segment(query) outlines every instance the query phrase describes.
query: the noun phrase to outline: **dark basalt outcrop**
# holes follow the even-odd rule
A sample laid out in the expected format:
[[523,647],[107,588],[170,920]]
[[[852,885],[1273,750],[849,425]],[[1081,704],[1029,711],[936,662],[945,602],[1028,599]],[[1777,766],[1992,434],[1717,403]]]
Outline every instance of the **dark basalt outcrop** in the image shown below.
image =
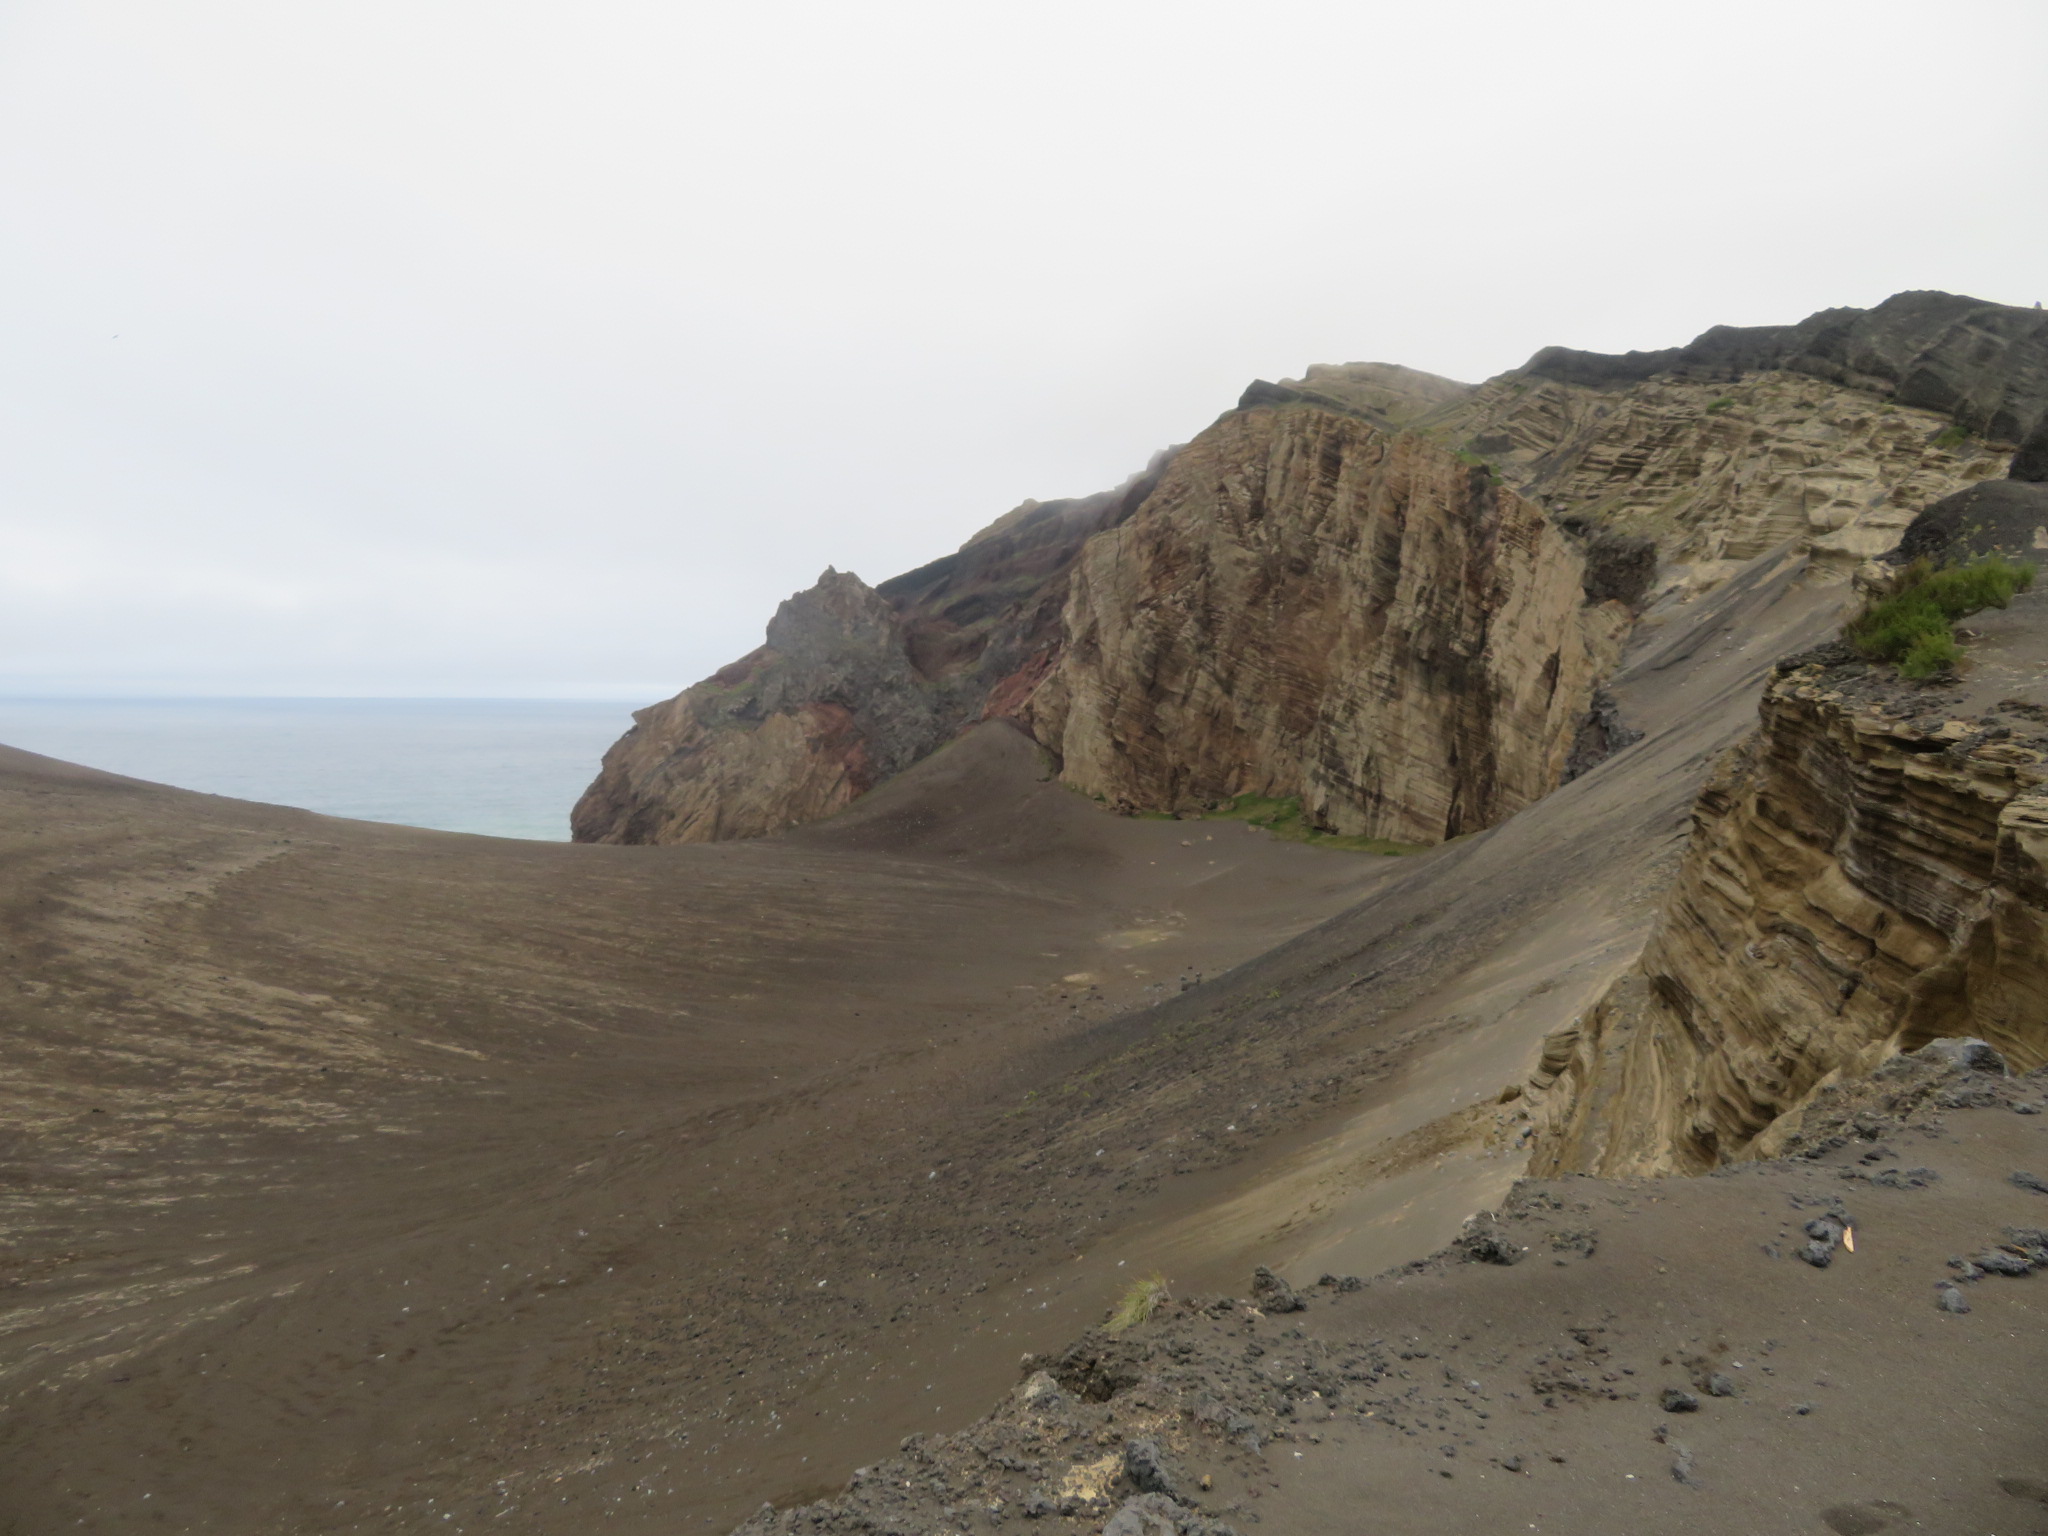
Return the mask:
[[1898,294],[1872,309],[1838,308],[1819,312],[1792,326],[1713,327],[1686,346],[1614,355],[1551,347],[1535,354],[1523,372],[1594,389],[1629,384],[1660,375],[1719,380],[1772,369],[1798,372],[1892,398],[1903,405],[1944,413],[1967,432],[2017,444],[2048,417],[2048,313],[1938,292],[1923,291]]
[[1920,512],[1910,524],[1889,561],[1899,564],[1924,557],[1946,562],[1995,555],[2039,562],[2048,551],[2048,485],[2009,479],[1984,482],[1947,497]]
[[2034,483],[2048,482],[2048,417],[2044,417],[2015,454],[2009,474],[2012,480]]
[[2048,551],[2048,476],[2048,416],[2044,418],[2014,456],[2007,480],[1982,482],[1932,504],[1913,519],[1890,558],[1895,565],[1924,557],[1946,562],[1995,555],[2038,562]]

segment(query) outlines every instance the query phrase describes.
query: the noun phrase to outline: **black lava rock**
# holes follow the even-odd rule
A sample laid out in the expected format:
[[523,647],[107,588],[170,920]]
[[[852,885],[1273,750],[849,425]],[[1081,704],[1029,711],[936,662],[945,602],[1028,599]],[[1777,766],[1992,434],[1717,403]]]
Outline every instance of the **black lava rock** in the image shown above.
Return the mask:
[[1127,1441],[1123,1454],[1124,1476],[1137,1493],[1156,1493],[1177,1499],[1181,1496],[1178,1484],[1167,1464],[1157,1442],[1147,1439]]
[[1263,1265],[1254,1270],[1251,1300],[1262,1310],[1269,1314],[1294,1312],[1306,1309],[1307,1304],[1286,1281]]

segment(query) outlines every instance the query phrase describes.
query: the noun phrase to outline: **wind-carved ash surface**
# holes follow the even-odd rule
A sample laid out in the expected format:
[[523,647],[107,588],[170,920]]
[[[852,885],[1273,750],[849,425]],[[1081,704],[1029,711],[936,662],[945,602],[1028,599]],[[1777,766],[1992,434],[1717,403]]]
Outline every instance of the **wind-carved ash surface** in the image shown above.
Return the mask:
[[1707,761],[1744,729],[1772,657],[1823,633],[1840,595],[1801,587],[1783,559],[1647,622],[1614,693],[1646,739],[1499,828],[1414,858],[1385,859],[1277,842],[1237,821],[1118,818],[1052,781],[1026,739],[992,722],[835,819],[780,839],[668,848],[531,845],[362,825],[167,790],[10,753],[0,787],[12,1025],[4,1040],[12,1183],[1,1443],[7,1529],[422,1530],[726,1529],[761,1503],[823,1493],[915,1431],[957,1429],[1010,1386],[1020,1352],[1054,1350],[1098,1319],[1132,1271],[1159,1265],[1180,1285],[1222,1288],[1258,1264],[1371,1272],[1433,1249],[1508,1188],[1527,1154],[1522,1119],[1494,1095],[1636,953]]
[[[1981,1031],[2026,1075],[2043,1060],[2042,597],[1970,621],[1964,677],[1909,689],[1822,653],[1874,554],[2038,548],[2048,336],[2039,315],[1942,295],[1618,358],[1552,352],[1479,389],[1367,364],[1252,389],[1240,409],[1115,493],[1017,510],[959,552],[874,590],[838,572],[783,610],[764,649],[649,714],[584,801],[575,847],[410,832],[173,791],[0,749],[0,1531],[305,1532],[1054,1531],[1117,1536],[1439,1530],[2048,1531],[2039,1260],[2048,1208],[2042,1084],[1943,1040]],[[1441,845],[1398,859],[1279,841],[1215,804],[1246,789],[1301,801],[1332,828]],[[1134,1277],[1160,1271],[1180,1299],[1126,1336],[1091,1334]],[[1781,1154],[1693,1180],[1591,1179]]]

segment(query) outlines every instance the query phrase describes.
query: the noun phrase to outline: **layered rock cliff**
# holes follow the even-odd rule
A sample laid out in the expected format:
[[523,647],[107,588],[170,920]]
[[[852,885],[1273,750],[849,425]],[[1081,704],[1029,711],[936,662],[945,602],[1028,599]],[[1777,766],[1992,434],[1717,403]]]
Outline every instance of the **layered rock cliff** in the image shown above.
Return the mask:
[[1793,539],[1804,543],[1826,575],[1845,579],[1862,560],[1891,548],[1912,516],[1929,502],[2005,471],[2010,448],[1972,436],[1936,413],[1897,405],[1860,390],[1786,371],[1757,372],[1726,380],[1663,374],[1617,387],[1590,386],[1526,371],[1491,381],[1437,422],[1533,499],[1655,539],[1667,560],[1689,564],[1742,561]]
[[1792,539],[1809,549],[1820,580],[1845,580],[1862,560],[1889,550],[1922,506],[2004,472],[2017,443],[2048,432],[2048,313],[1939,293],[1906,293],[1868,310],[1830,309],[1792,326],[1716,327],[1684,347],[1616,355],[1547,348],[1522,367],[1420,417],[1423,426],[1487,456],[1510,482],[1535,499],[1656,538],[1667,559],[1694,564],[1744,560]]
[[[1547,1041],[1534,1096],[1548,1100],[1536,1169],[1624,1174],[1702,1171],[1730,1159],[1775,1155],[1796,1137],[1801,1111],[1819,1089],[1942,1036],[1974,1036],[1993,1043],[2018,1070],[2048,1062],[2048,702],[2008,697],[1987,710],[1979,689],[1928,690],[1833,647],[1786,665],[1762,701],[1760,728],[1720,766],[1701,793],[1683,866],[1644,955],[1589,1014]],[[2038,600],[2003,625],[2006,650],[2027,664],[2003,671],[1995,654],[1976,659],[1995,679],[2040,694],[2039,642],[2048,612]]]
[[1828,310],[1794,326],[1714,329],[1685,347],[1613,357],[1554,348],[1478,388],[1383,363],[1318,366],[1299,379],[1253,384],[1235,412],[1119,490],[1073,502],[1027,503],[945,558],[874,588],[837,571],[782,606],[762,648],[674,699],[640,712],[573,814],[582,841],[679,842],[758,835],[829,814],[982,718],[1008,718],[1036,735],[1075,786],[1133,809],[1175,810],[1247,793],[1299,798],[1316,825],[1419,844],[1497,822],[1627,735],[1597,698],[1597,684],[1661,554],[1671,583],[1707,587],[1741,560],[1796,539],[1821,579],[1845,579],[1864,560],[1892,549],[1917,509],[1996,478],[2019,443],[2021,461],[2048,453],[2048,316],[1944,294],[1904,294],[1870,310]]
[[1316,826],[1407,843],[1428,843],[1496,822],[1560,782],[1651,570],[1643,547],[1555,519],[1445,448],[1323,403],[1292,399],[1238,409],[1116,494],[1013,514],[953,556],[876,588],[834,571],[779,610],[763,648],[668,703],[641,712],[574,813],[581,841],[680,842],[759,834],[830,813],[980,718],[1012,718],[1053,752],[1068,783],[1130,809],[1178,810],[1246,794],[1300,799]]
[[1087,543],[1072,575],[1061,654],[1023,713],[1075,787],[1117,804],[1190,809],[1243,794],[1299,798],[1314,822],[1341,832],[1425,844],[1492,824],[1557,786],[1598,684],[1612,666],[1638,590],[1595,597],[1605,571],[1599,550],[1475,467],[1414,436],[1394,436],[1303,400],[1231,413],[1179,455],[1138,514]]

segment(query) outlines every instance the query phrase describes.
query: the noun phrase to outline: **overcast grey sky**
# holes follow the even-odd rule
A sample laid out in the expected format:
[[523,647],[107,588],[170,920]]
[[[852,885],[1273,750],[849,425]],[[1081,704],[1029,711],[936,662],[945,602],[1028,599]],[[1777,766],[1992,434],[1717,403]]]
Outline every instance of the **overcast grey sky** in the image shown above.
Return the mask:
[[1384,4],[1101,0],[756,0],[743,6],[603,0],[0,0],[0,692],[664,696],[755,645],[774,604],[831,563],[876,581],[945,551],[1017,501],[1097,490],[1208,423],[1252,377],[1296,374],[1312,360],[1383,359],[1477,380],[1552,342],[1608,349],[1676,344],[1714,322],[1766,323],[1927,286],[2023,304],[2048,296],[2046,7],[2036,0]]

